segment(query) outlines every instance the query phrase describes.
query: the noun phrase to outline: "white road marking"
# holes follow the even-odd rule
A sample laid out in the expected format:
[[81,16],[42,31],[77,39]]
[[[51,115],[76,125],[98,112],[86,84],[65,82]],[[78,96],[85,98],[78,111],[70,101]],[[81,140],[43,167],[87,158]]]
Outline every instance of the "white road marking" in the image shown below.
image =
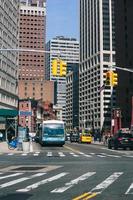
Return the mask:
[[82,181],[95,174],[97,172],[89,172],[75,179],[70,181],[71,182],[66,183],[64,187],[57,188],[50,192],[53,193],[62,193],[75,185]]
[[110,157],[121,158],[121,156],[111,154],[101,153],[103,155]]
[[47,155],[48,157],[52,157],[52,152],[48,152]]
[[59,156],[61,157],[65,157],[64,153],[62,152],[58,152]]
[[37,173],[37,174],[27,177],[23,177],[19,179],[14,180],[0,185],[0,188],[3,188],[11,186],[24,181],[37,177],[41,176],[47,173]]
[[0,180],[12,177],[18,176],[24,174],[22,173],[17,173],[8,175],[4,176],[2,176],[1,175]]
[[7,155],[12,156],[10,155],[14,155],[14,153],[8,153]]
[[88,154],[95,155],[95,153],[94,153],[90,153]]
[[133,194],[133,182],[128,189],[125,194]]
[[27,153],[22,153],[24,154],[20,154],[23,156],[27,156]]
[[28,192],[39,187],[41,185],[51,182],[55,180],[57,180],[62,177],[68,174],[69,173],[63,172],[59,174],[49,178],[45,179],[34,184],[30,185],[25,188],[17,190],[15,191],[20,192]]
[[124,155],[124,157],[133,158],[133,156],[131,155]]
[[103,192],[103,190],[104,190],[115,181],[120,177],[118,176],[120,176],[124,173],[122,172],[116,172],[114,173],[106,179],[101,183],[99,184],[90,191],[91,192],[99,193],[99,194]]
[[37,156],[40,155],[36,153],[32,155]]
[[97,155],[97,157],[105,158],[107,156],[103,155],[99,155],[101,154]]
[[40,154],[39,150],[38,152],[35,152],[35,154]]
[[87,157],[93,157],[90,155],[86,154],[82,152],[79,152],[79,154],[84,156]]
[[71,155],[75,157],[79,157],[79,155],[77,155],[72,152],[70,152]]

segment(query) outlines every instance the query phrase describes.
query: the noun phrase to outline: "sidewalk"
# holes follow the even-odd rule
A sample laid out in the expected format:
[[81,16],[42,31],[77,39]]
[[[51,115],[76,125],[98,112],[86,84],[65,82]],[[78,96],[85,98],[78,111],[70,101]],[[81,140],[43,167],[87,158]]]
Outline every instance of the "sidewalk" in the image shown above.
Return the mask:
[[95,141],[93,141],[92,144],[100,145],[104,145],[103,142]]
[[[27,153],[25,151],[19,150],[16,148],[12,150],[8,149],[8,145],[6,141],[2,142],[0,142],[0,153]],[[34,146],[34,143],[32,143],[32,146],[30,146],[29,152],[33,152],[37,150],[36,149]]]

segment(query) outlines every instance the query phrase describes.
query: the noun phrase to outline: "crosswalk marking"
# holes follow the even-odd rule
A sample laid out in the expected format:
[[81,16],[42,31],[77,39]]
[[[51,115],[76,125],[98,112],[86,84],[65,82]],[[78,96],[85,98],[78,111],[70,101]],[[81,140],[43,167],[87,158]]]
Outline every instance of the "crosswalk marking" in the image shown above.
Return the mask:
[[12,156],[10,155],[14,155],[14,153],[8,153],[7,155]]
[[120,158],[122,157],[120,156],[111,154],[101,153],[101,154],[109,157]]
[[1,175],[0,180],[12,177],[18,176],[24,174],[22,173],[17,173],[8,175],[4,176],[2,176]]
[[41,153],[38,151],[34,153],[39,154]]
[[[133,158],[133,155],[128,154],[122,155],[117,155],[105,153],[92,153],[86,154],[82,152],[78,152],[76,155],[74,152],[68,152],[68,154],[64,154],[67,152],[55,152],[54,151],[55,157],[57,153],[58,156],[56,157],[64,157],[70,155],[76,158],[77,156],[77,159],[80,155],[81,156],[88,158],[92,158],[94,156],[103,158],[106,157],[119,158],[123,157],[128,158]],[[32,152],[34,153],[29,152],[27,153],[12,153],[2,154],[0,155],[16,156],[16,155],[19,156],[39,156],[40,154],[40,152]],[[48,157],[53,157],[53,152],[47,152],[46,155]]]
[[103,158],[105,158],[107,156],[98,154],[97,156]]
[[128,189],[125,194],[133,194],[133,182]]
[[20,192],[28,192],[34,189],[39,187],[41,185],[51,182],[60,178],[68,174],[69,173],[63,172],[59,174],[51,177],[38,182],[34,184],[30,185],[25,188],[17,190],[15,191]]
[[124,157],[133,158],[133,155],[124,155],[126,156]]
[[106,179],[101,183],[99,184],[90,191],[91,192],[93,192],[94,194],[94,192],[99,194],[103,192],[104,188],[105,189],[115,181],[120,177],[118,176],[120,176],[124,173],[122,172],[116,172],[114,173]]
[[87,157],[93,157],[90,155],[86,154],[82,152],[79,152],[79,154],[84,156]]
[[71,155],[75,157],[79,157],[79,155],[75,154],[72,152],[70,152]]
[[27,156],[29,154],[26,153],[24,153],[20,155],[24,156]]
[[3,188],[11,186],[24,181],[37,177],[41,176],[47,173],[37,173],[37,174],[29,176],[30,177],[24,177],[11,181],[0,185],[0,188]]
[[59,156],[61,157],[65,157],[64,153],[62,152],[58,152]]
[[52,152],[48,152],[47,155],[48,157],[52,157]]
[[82,181],[95,174],[97,172],[89,172],[75,179],[70,181],[71,182],[66,183],[64,187],[54,189],[54,190],[50,192],[52,193],[62,193],[75,185]]
[[36,153],[32,154],[35,156],[39,156],[40,155]]
[[[11,173],[11,174],[2,172],[4,173],[0,173],[0,180],[2,181],[1,185],[0,186],[1,191],[4,188],[11,187],[14,185],[19,185],[19,183],[21,187],[18,188],[17,186],[16,191],[19,192],[28,192],[32,190],[37,188],[42,185],[45,184],[52,182],[61,178],[70,173],[68,172],[62,172],[58,174],[56,174],[51,177],[50,177],[43,179],[43,175],[47,174],[46,172],[42,172],[26,176],[25,177],[25,173]],[[90,199],[90,198],[100,194],[118,179],[124,172],[114,172],[110,175],[100,183],[90,190],[91,191],[86,192],[86,197],[84,197],[84,200],[86,200]],[[50,191],[50,193],[60,194],[66,191],[75,186],[81,182],[84,181],[90,177],[94,175],[94,178],[97,172],[88,172],[76,178],[71,180],[71,179],[67,182],[66,182],[62,185]],[[32,180],[32,184],[22,188],[21,183],[25,181],[25,182],[29,180],[37,177],[41,177],[41,180],[37,182]],[[128,188],[127,187],[125,191],[125,195],[133,195],[133,181]],[[81,200],[81,198],[85,193],[79,196],[74,198],[74,200]],[[8,180],[4,182],[3,184],[3,181],[7,179]],[[12,178],[10,181],[9,180],[11,178]],[[17,177],[20,176],[19,178]]]

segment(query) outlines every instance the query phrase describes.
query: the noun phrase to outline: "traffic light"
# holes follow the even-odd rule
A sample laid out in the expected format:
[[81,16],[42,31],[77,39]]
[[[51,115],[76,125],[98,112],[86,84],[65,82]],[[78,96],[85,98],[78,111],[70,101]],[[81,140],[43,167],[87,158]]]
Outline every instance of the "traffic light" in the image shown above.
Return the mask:
[[57,73],[58,63],[56,59],[55,58],[52,62],[52,74],[53,76],[57,76]]
[[66,62],[65,62],[61,60],[60,61],[60,76],[66,76],[67,66]]
[[112,76],[113,72],[111,71],[107,71],[106,74],[106,78],[105,85],[110,86],[112,86]]
[[115,72],[113,72],[112,79],[112,86],[117,86],[118,84],[118,74]]

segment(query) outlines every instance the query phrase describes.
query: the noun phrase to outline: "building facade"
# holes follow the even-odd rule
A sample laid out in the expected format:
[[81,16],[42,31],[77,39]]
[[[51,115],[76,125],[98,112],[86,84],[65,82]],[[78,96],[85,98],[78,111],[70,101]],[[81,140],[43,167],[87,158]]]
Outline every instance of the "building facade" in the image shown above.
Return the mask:
[[[0,51],[0,108],[5,109],[17,109],[18,91],[17,83],[18,73],[18,53],[17,53],[13,51]],[[18,48],[19,42],[18,37],[19,17],[19,3],[17,0],[11,1],[13,0],[3,1],[4,0],[0,1],[0,49],[14,49]]]
[[[116,34],[116,66],[123,68],[128,68],[133,71],[133,25],[132,27],[133,21],[133,2],[129,0],[118,0],[116,1],[115,2],[115,10],[116,30],[115,28]],[[130,127],[131,125],[132,107],[133,85],[133,73],[131,72],[121,70],[117,70],[118,74],[118,84],[116,92],[117,98],[117,107],[121,108],[122,118],[122,126],[125,127]]]
[[53,76],[52,71],[52,61],[55,59],[59,58],[67,63],[68,66],[70,62],[71,63],[74,64],[79,63],[79,43],[76,39],[72,38],[66,38],[62,36],[56,36],[58,37],[54,38],[47,43],[46,46],[46,50],[51,52],[51,53],[46,55],[46,63],[45,74],[45,78],[48,80],[54,81],[55,83],[55,102],[54,102],[57,107],[61,107],[60,106],[63,108],[62,113],[62,117],[64,122],[66,119],[66,77],[58,77],[60,76],[55,77]]
[[48,81],[44,80],[43,81],[35,80],[31,81],[33,80],[29,80],[23,81],[25,80],[19,80],[19,87],[18,85],[19,97],[21,99],[28,98],[32,98],[37,100],[41,99],[43,101],[48,101],[52,103],[54,102],[54,83],[52,81]]
[[101,86],[105,83],[105,73],[109,70],[111,66],[115,65],[115,33],[114,4],[114,0],[95,0],[91,1],[87,0],[80,0],[80,56],[79,79],[79,124],[80,128],[88,128],[101,129],[110,128],[111,124],[111,108],[115,106],[115,89],[112,90],[110,86],[106,86],[104,90],[100,91]]
[[[45,49],[46,27],[46,4],[45,0],[21,0],[20,9],[20,21],[19,38],[19,42],[20,48],[25,49],[38,50],[39,52],[24,51],[19,53],[19,98],[29,98],[27,97],[38,99],[42,98],[43,102],[44,100],[45,102],[47,95],[45,92],[49,90],[49,91],[53,92],[53,84],[51,83],[47,84],[45,80],[45,55],[44,51]],[[26,83],[27,81],[27,85],[31,88],[27,88]],[[45,86],[47,86],[46,90],[45,91]],[[48,96],[49,98],[49,93]]]
[[67,75],[66,78],[66,128],[69,130],[71,130],[75,128],[79,129],[79,69],[78,65],[72,65],[71,63],[72,69]]

